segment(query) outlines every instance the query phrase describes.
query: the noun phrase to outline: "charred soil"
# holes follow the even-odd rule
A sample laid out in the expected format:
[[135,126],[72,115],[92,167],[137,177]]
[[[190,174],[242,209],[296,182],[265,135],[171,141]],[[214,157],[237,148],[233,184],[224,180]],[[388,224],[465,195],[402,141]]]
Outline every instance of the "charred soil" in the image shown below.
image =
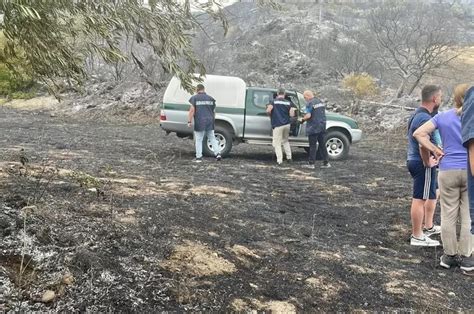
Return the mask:
[[276,168],[271,146],[236,145],[230,157],[218,162],[207,158],[200,164],[193,164],[193,142],[162,133],[158,123],[103,122],[51,116],[48,112],[14,110],[0,107],[0,311],[104,311],[145,312],[157,310],[228,311],[265,310],[280,312],[308,311],[401,310],[473,310],[473,280],[456,269],[444,270],[438,266],[442,248],[413,248],[409,246],[409,212],[411,181],[405,167],[405,146],[403,135],[372,135],[352,147],[349,160],[333,163],[332,169],[303,170],[306,157],[304,150],[294,150],[294,163]]

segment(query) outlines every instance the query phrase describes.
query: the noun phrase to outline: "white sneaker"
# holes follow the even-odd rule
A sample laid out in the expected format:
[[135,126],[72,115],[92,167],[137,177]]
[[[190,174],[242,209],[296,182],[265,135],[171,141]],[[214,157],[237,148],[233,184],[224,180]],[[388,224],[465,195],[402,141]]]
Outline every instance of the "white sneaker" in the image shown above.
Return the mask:
[[415,246],[430,246],[428,247],[435,246],[439,246],[441,245],[439,241],[430,239],[428,236],[423,235],[423,237],[421,238],[414,237],[412,234],[410,241],[410,245]]
[[422,228],[425,235],[429,237],[429,236],[439,234],[441,233],[441,227],[438,225],[434,225],[429,229]]

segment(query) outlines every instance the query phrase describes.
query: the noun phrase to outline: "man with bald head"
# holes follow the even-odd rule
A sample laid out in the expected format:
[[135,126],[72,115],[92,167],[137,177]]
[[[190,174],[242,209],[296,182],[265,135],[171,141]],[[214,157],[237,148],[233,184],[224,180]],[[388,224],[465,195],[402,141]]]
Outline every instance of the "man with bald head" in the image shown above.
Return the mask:
[[326,121],[325,104],[315,97],[313,91],[307,90],[302,94],[307,103],[304,117],[302,118],[302,122],[307,122],[306,127],[306,132],[308,136],[310,147],[309,154],[308,167],[314,169],[317,152],[316,143],[318,143],[318,149],[323,160],[322,168],[329,168],[331,166],[328,160],[328,155],[325,143],[326,127]]

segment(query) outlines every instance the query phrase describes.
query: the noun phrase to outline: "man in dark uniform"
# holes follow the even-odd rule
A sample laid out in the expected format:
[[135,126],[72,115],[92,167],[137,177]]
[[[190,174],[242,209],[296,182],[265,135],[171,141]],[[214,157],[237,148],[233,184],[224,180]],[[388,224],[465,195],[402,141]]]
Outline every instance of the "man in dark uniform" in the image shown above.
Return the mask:
[[206,94],[204,86],[202,84],[198,84],[196,89],[197,93],[190,98],[191,107],[188,113],[188,127],[191,127],[193,117],[194,119],[194,131],[196,154],[195,162],[202,162],[202,155],[203,141],[205,134],[210,141],[217,161],[221,160],[221,156],[219,152],[219,146],[214,134],[215,108],[216,106],[214,98]]
[[277,97],[273,100],[270,103],[267,107],[267,113],[271,116],[272,134],[272,143],[275,150],[278,165],[283,164],[283,159],[282,144],[285,151],[286,158],[290,163],[292,159],[292,154],[289,142],[290,126],[290,115],[294,117],[295,111],[295,105],[290,101],[285,98],[285,89],[280,88],[277,93]]
[[[331,166],[328,160],[328,154],[325,142],[326,128],[326,121],[325,104],[315,97],[312,91],[307,90],[302,94],[307,103],[304,117],[302,118],[302,122],[307,122],[306,127],[306,132],[308,136],[310,146],[308,167],[314,169],[317,152],[319,150],[321,157],[322,155],[323,163],[320,168],[329,168]],[[316,147],[316,143],[318,143],[318,150]]]

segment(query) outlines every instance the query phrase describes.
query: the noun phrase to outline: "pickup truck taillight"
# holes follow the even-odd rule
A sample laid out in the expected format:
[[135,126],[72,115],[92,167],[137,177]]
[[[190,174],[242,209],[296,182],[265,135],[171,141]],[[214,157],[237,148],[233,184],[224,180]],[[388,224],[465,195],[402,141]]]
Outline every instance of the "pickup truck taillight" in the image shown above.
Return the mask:
[[166,115],[163,109],[162,111],[161,109],[160,114],[160,119],[161,121],[165,121],[167,120]]

